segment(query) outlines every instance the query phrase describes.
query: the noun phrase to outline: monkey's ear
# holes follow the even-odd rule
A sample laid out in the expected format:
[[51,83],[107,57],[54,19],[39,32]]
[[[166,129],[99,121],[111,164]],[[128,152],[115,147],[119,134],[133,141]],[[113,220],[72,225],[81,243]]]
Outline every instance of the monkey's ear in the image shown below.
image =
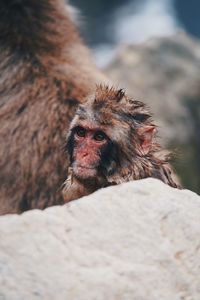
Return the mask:
[[139,140],[140,142],[140,151],[141,151],[143,155],[145,155],[149,153],[152,147],[152,142],[154,137],[156,133],[156,129],[155,125],[147,125],[138,129]]

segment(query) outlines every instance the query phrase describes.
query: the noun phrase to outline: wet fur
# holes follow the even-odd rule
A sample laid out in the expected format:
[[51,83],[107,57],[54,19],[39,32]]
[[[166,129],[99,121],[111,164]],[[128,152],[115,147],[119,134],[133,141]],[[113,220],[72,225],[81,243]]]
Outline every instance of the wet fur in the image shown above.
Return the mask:
[[[96,189],[105,186],[114,185],[132,180],[136,180],[149,177],[153,177],[161,180],[172,187],[179,187],[173,178],[169,162],[169,155],[161,155],[161,147],[156,141],[156,136],[153,136],[150,150],[146,155],[141,151],[140,142],[140,131],[147,126],[152,126],[156,128],[154,124],[150,113],[144,103],[136,101],[129,97],[121,90],[117,90],[108,86],[100,85],[96,89],[96,93],[87,98],[84,104],[80,105],[71,124],[71,129],[67,138],[67,149],[69,150],[69,143],[71,143],[71,149],[68,153],[70,154],[70,161],[72,162],[73,143],[72,139],[74,127],[85,122],[91,124],[91,126],[98,127],[106,133],[110,142],[105,150],[106,153],[101,152],[101,164],[99,172],[99,183],[97,177]],[[73,177],[73,170],[70,171],[70,180],[66,181],[63,192],[65,201],[70,201],[71,189],[70,181]],[[79,189],[79,182],[74,178],[78,189]],[[84,190],[82,190],[83,194],[79,193],[79,197],[84,195]],[[73,182],[73,190],[75,190],[75,185]]]

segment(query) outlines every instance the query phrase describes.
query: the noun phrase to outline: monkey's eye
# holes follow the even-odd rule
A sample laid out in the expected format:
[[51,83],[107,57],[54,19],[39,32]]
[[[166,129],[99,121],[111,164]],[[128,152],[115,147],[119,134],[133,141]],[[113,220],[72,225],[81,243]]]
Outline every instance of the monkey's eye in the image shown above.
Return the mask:
[[85,137],[86,133],[86,130],[82,127],[77,127],[75,130],[75,134],[79,137]]
[[106,138],[106,134],[105,136],[104,132],[100,131],[98,131],[94,134],[94,138],[96,142],[97,141],[100,142],[105,140]]

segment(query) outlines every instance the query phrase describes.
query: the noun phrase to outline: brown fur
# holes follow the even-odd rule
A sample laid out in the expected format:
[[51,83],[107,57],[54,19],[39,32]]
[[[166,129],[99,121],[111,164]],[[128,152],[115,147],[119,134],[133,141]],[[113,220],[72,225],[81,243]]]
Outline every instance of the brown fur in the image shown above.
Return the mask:
[[44,208],[51,205],[62,203],[60,187],[66,176],[67,163],[63,153],[63,146],[69,122],[73,116],[77,103],[92,90],[96,82],[104,80],[103,76],[96,68],[90,58],[90,54],[80,38],[63,1],[59,0],[0,0],[0,124],[0,214],[20,212],[34,208]]
[[[108,172],[96,179],[95,185],[91,180],[85,183],[80,182],[73,175],[73,169],[70,170],[70,174],[68,179],[64,185],[63,194],[66,202],[87,194],[101,187],[149,177],[157,178],[169,185],[173,187],[179,187],[173,178],[172,172],[168,163],[169,155],[161,156],[161,147],[156,143],[155,134],[155,126],[152,120],[150,113],[143,102],[135,101],[126,95],[122,90],[118,90],[101,85],[96,87],[96,93],[87,98],[86,102],[80,106],[71,124],[70,131],[66,140],[68,140],[74,127],[79,126],[88,126],[102,130],[117,148],[118,154],[116,159],[110,164]],[[148,150],[145,152],[141,146],[141,140],[146,129],[149,129],[153,132],[149,143]]]

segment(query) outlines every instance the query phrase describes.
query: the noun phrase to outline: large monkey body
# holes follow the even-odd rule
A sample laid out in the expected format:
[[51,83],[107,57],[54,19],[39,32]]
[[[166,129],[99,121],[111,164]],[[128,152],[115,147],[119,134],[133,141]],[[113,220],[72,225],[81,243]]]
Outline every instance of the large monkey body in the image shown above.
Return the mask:
[[91,60],[89,51],[83,44],[71,19],[68,9],[62,0],[0,0],[0,144],[0,214],[20,212],[33,208],[44,208],[51,205],[62,203],[62,197],[60,188],[66,176],[67,164],[63,149],[67,128],[74,114],[77,105],[83,97],[93,90],[95,83],[104,80],[104,76],[98,71]]
[[167,184],[173,187],[178,187],[172,176],[168,161],[168,157],[161,158],[160,153],[161,147],[155,142],[156,126],[152,123],[151,115],[142,102],[131,100],[122,90],[118,90],[101,85],[96,87],[96,92],[86,99],[85,103],[80,105],[71,124],[67,140],[66,148],[69,155],[70,165],[69,177],[64,186],[63,193],[66,202],[88,194],[99,188],[124,182],[150,177],[158,178]]

